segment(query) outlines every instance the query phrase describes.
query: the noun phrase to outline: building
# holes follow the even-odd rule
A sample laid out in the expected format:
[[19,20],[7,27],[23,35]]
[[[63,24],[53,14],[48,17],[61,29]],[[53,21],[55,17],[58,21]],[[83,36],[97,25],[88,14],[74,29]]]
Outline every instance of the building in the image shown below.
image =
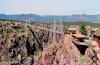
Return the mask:
[[95,43],[98,43],[96,44],[100,46],[100,29],[99,29],[93,33],[93,41],[95,41]]
[[68,28],[68,31],[72,34],[76,34],[77,29],[75,28]]
[[87,37],[86,35],[78,34],[74,34],[72,35],[73,39],[72,42],[75,44],[78,49],[79,49],[80,53],[84,55],[87,48],[88,48],[89,44],[88,44],[84,41],[88,38]]

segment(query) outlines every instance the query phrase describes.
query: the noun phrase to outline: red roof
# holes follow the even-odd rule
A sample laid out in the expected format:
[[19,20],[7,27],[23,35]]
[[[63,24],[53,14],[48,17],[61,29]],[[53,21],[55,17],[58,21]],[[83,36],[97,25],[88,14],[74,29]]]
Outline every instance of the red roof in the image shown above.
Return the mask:
[[94,35],[99,36],[100,36],[100,29],[99,29],[93,33]]

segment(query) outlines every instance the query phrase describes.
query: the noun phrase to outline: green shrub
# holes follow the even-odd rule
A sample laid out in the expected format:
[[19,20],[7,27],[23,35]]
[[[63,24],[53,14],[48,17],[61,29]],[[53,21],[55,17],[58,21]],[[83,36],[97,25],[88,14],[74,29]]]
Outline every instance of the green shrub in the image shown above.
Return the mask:
[[69,34],[69,33],[68,29],[65,29],[64,32],[64,34]]
[[84,24],[80,24],[80,30],[81,34],[86,34],[86,29]]

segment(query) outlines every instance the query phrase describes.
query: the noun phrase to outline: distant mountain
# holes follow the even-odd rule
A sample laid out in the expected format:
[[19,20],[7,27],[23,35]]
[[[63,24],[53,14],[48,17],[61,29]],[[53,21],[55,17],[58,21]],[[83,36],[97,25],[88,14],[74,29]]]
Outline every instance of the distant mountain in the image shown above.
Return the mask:
[[[44,16],[33,14],[24,14],[16,15],[12,15],[0,14],[0,19],[13,20],[27,21],[29,20],[35,22],[53,22],[54,20],[54,16],[50,15],[44,15]],[[78,21],[87,22],[95,22],[99,23],[100,21],[100,15],[88,15],[84,14],[82,15],[74,15],[66,16],[68,15],[64,16],[66,15],[62,16],[64,15],[60,16],[56,16],[55,20],[56,18],[56,21],[60,21],[60,17],[62,21],[65,22],[80,22]]]

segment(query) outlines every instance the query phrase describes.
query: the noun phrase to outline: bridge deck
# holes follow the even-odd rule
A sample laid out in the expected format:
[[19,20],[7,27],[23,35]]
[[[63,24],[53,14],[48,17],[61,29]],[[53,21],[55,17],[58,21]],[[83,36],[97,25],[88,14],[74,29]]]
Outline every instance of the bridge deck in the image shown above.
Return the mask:
[[29,27],[34,28],[35,28],[48,31],[57,33],[61,34],[65,34],[63,32],[54,30],[41,27],[36,26],[28,25]]

